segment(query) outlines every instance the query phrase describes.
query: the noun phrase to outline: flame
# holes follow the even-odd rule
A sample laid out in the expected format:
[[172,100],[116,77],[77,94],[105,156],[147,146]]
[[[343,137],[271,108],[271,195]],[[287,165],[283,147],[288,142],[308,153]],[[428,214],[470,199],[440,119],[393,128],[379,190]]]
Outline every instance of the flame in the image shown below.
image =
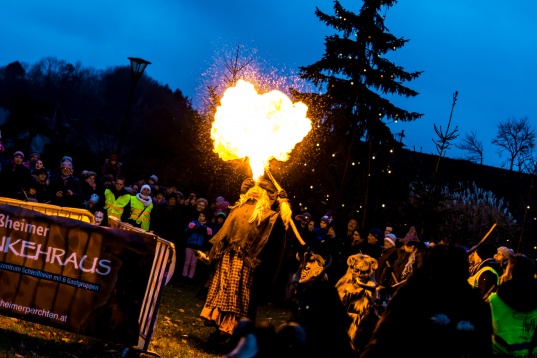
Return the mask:
[[282,161],[288,160],[290,151],[305,137],[312,127],[311,120],[306,117],[307,106],[301,102],[294,103],[282,92],[274,90],[264,94],[258,94],[253,84],[239,79],[236,86],[226,89],[216,112],[211,131],[211,137],[214,141],[214,151],[225,161],[244,158],[248,157],[254,178],[262,177],[265,167],[272,158]]

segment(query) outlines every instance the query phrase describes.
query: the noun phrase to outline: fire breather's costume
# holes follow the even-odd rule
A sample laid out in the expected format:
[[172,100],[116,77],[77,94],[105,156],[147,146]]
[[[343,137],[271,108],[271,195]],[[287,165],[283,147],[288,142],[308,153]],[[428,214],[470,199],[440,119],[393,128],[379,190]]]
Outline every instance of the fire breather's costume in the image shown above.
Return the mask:
[[[252,293],[259,293],[252,290],[252,286],[256,280],[266,281],[257,283],[258,286],[270,286],[270,277],[260,278],[259,271],[274,274],[281,259],[282,246],[284,234],[279,235],[274,227],[283,228],[279,213],[270,208],[275,196],[275,189],[265,182],[264,186],[267,190],[257,185],[249,189],[246,194],[241,195],[240,201],[232,208],[228,217],[221,229],[209,242],[213,245],[209,254],[210,261],[215,264],[215,270],[209,281],[209,288],[205,305],[202,310],[201,317],[216,325],[220,331],[231,334],[239,319],[243,317],[252,318]],[[259,267],[267,264],[274,266],[270,269]],[[272,238],[276,234],[282,238]]]

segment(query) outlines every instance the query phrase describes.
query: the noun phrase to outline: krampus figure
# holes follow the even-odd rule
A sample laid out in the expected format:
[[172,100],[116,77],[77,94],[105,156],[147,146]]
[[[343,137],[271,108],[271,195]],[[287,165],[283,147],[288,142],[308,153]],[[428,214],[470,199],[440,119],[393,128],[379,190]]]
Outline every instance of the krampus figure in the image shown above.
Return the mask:
[[375,311],[374,302],[377,284],[374,280],[374,273],[378,266],[377,260],[367,255],[359,254],[348,256],[347,262],[348,268],[346,274],[336,283],[336,288],[340,298],[352,322],[348,329],[348,333],[354,350],[359,352],[364,348],[371,335],[378,318]]
[[353,353],[347,333],[350,320],[334,286],[329,283],[326,270],[330,265],[319,255],[309,251],[298,257],[300,264],[299,268],[289,283],[289,296],[292,314],[291,321],[300,324],[306,332],[307,349],[310,357],[352,357]]

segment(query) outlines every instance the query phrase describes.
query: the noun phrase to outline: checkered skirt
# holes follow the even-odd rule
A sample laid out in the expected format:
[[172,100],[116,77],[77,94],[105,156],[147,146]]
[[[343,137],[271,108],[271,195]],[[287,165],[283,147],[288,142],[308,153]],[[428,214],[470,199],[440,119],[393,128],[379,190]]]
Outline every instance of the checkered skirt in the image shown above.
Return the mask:
[[225,313],[232,313],[240,317],[246,317],[250,300],[251,288],[253,276],[253,269],[245,265],[242,255],[233,251],[226,251],[218,264],[210,283],[205,307],[209,308],[216,308]]

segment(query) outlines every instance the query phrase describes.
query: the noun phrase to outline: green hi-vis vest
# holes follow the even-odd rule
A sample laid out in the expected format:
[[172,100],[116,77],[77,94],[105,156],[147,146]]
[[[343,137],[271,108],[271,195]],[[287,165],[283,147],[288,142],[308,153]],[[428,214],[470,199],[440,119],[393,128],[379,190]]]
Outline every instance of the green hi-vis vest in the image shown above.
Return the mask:
[[498,286],[500,282],[499,275],[493,268],[489,266],[486,266],[482,268],[476,273],[468,278],[468,282],[472,287],[477,288],[479,283],[479,279],[481,274],[486,271],[490,271],[496,274],[497,280],[496,286],[497,284]]
[[491,308],[493,328],[493,354],[502,354],[519,357],[537,357],[537,352],[528,356],[528,351],[537,323],[537,309],[527,312],[518,312],[507,305],[496,293],[492,293],[488,299]]
[[153,207],[153,203],[150,204],[145,208],[143,204],[136,196],[131,196],[131,214],[129,218],[133,220],[138,224],[140,224],[142,229],[149,232],[150,224],[150,214]]
[[106,189],[104,194],[105,196],[105,207],[103,208],[107,210],[108,217],[114,217],[120,220],[123,213],[124,208],[130,201],[131,194],[125,194],[116,199],[113,193],[108,189]]

